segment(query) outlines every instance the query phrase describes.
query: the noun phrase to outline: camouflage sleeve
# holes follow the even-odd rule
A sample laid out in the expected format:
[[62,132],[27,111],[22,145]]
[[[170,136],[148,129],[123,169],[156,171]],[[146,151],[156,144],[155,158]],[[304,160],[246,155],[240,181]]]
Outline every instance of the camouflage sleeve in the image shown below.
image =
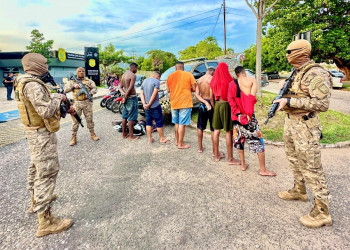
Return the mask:
[[295,98],[291,98],[290,107],[303,109],[307,111],[313,111],[324,112],[328,110],[330,104],[330,100],[332,83],[330,78],[326,74],[318,73],[317,75],[309,74],[307,81],[305,81],[305,87],[308,89],[310,96],[304,97],[299,99]]
[[95,82],[93,80],[89,79],[89,82],[90,94],[93,95],[97,93],[97,88]]
[[67,82],[64,86],[64,88],[63,88],[65,93],[67,93],[71,92],[74,88],[75,82],[71,80]]
[[52,95],[52,98],[47,92],[47,91],[44,86],[43,86],[38,83],[34,82],[30,82],[25,85],[23,92],[24,95],[32,104],[37,113],[44,119],[47,119],[53,117],[57,112],[60,107],[61,99],[61,95],[57,94]]

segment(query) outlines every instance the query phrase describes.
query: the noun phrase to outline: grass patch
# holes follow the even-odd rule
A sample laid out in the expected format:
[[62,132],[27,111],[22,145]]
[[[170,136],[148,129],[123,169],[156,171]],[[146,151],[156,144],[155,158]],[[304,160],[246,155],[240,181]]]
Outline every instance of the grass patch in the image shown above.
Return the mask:
[[[346,91],[350,91],[350,83],[348,84],[343,84],[342,90]],[[348,82],[349,82],[349,81],[348,80]]]
[[[350,115],[343,114],[343,113],[331,110],[327,110],[329,111],[320,113],[320,118],[322,126],[323,139],[319,142],[323,143],[328,144],[350,140]],[[273,141],[283,141],[283,136],[285,113],[281,112],[276,113],[275,117],[270,119],[267,125],[263,124],[265,121],[272,102],[276,95],[276,94],[264,91],[263,90],[263,95],[262,102],[256,104],[255,109],[255,114],[259,122],[261,129],[263,135],[265,139]],[[198,111],[193,110],[192,115],[192,120],[197,122],[198,118]]]

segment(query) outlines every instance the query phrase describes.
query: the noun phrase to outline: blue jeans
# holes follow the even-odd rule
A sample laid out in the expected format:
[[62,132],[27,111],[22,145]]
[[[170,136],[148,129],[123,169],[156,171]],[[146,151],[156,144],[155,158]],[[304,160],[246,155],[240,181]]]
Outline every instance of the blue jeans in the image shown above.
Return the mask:
[[11,95],[13,88],[13,86],[9,86],[5,87],[7,88],[7,100],[10,100],[11,99]]
[[133,96],[135,97],[130,97],[125,101],[124,105],[124,109],[122,114],[122,118],[125,119],[127,119],[129,121],[137,121],[138,115],[138,100],[137,96]]
[[172,118],[172,123],[182,125],[190,125],[191,118],[191,114],[192,108],[185,108],[181,109],[173,109],[171,110]]
[[145,110],[146,122],[146,126],[152,126],[153,124],[153,120],[155,121],[157,129],[158,128],[162,128],[163,126],[163,116],[162,112],[161,105],[158,105],[158,106],[154,108],[150,108],[149,110]]

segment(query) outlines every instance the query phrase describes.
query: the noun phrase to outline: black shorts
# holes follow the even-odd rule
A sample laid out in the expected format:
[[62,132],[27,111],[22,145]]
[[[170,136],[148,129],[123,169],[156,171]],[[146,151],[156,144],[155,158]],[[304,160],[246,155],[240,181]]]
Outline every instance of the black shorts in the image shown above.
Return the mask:
[[[205,130],[207,127],[208,120],[210,125],[210,129],[213,133],[214,129],[212,125],[213,117],[213,107],[208,111],[205,104],[203,103],[201,103],[199,107],[198,118],[197,124],[197,128],[201,130]],[[210,100],[207,100],[210,104],[211,106]]]

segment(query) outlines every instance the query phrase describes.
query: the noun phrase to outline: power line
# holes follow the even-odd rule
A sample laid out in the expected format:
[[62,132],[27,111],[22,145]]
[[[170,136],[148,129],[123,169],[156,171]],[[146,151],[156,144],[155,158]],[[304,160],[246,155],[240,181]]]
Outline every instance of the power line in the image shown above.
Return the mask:
[[215,25],[213,29],[211,37],[212,36],[213,36],[215,30],[219,17],[220,16],[223,5],[221,5],[219,13],[217,17]]
[[230,7],[225,7],[231,9],[238,11],[244,12],[251,13],[250,11],[241,9],[234,8]]
[[231,12],[226,12],[226,13],[231,15],[242,16],[252,18],[256,18],[253,16],[251,16],[239,14]]
[[220,8],[216,8],[209,11],[204,12],[191,16],[181,19],[176,20],[171,22],[156,26],[150,28],[135,32],[124,35],[119,36],[112,38],[106,39],[99,42],[91,43],[85,45],[95,44],[98,44],[103,43],[107,41],[113,40],[119,38],[128,36],[132,35],[146,31],[157,28],[168,25],[174,23],[182,21],[188,19],[201,15],[215,11]]
[[160,33],[161,32],[170,30],[176,28],[186,25],[197,22],[202,21],[209,18],[216,16],[216,15],[217,14],[213,15],[194,21],[190,22],[176,26],[162,30],[149,33],[140,35],[138,36],[133,37],[121,40],[117,40],[113,42],[122,42],[133,39],[145,36],[151,35],[156,33]]

